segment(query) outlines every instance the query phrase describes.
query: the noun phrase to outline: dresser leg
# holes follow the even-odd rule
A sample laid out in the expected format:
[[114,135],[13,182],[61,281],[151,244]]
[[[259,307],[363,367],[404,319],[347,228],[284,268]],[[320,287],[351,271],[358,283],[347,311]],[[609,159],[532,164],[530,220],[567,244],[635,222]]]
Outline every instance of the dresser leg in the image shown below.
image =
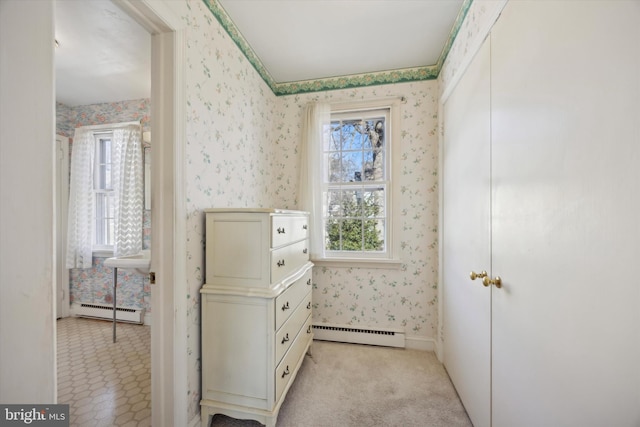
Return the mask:
[[313,341],[312,341],[307,350],[306,354],[312,358],[313,360],[313,354],[312,350],[313,346]]
[[201,414],[201,427],[209,427],[210,424],[213,416],[206,411],[202,411]]

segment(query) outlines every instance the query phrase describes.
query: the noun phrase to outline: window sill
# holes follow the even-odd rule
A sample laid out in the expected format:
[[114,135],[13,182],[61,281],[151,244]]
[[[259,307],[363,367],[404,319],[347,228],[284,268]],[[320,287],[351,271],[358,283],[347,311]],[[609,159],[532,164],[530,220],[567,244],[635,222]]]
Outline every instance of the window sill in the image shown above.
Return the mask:
[[312,259],[312,261],[316,266],[325,267],[352,268],[362,268],[371,269],[375,268],[380,269],[400,269],[404,263],[399,259],[373,259],[351,258],[321,258],[319,259]]
[[93,251],[92,249],[92,256],[98,258],[107,258],[115,256],[113,250],[98,249],[94,249]]

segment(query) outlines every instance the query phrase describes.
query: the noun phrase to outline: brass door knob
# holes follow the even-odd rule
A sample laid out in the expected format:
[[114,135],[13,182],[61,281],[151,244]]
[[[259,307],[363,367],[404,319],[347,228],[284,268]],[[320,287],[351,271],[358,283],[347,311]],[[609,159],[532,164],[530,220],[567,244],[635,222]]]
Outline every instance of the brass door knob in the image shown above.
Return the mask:
[[484,286],[488,286],[493,285],[497,287],[495,288],[500,288],[502,287],[501,278],[498,276],[497,275],[494,279],[490,279],[487,275],[487,277],[484,277],[483,282]]
[[477,273],[473,271],[471,271],[470,275],[470,279],[473,280],[474,280],[477,278],[482,278],[480,279],[487,277],[487,272],[485,271],[483,271],[479,273]]

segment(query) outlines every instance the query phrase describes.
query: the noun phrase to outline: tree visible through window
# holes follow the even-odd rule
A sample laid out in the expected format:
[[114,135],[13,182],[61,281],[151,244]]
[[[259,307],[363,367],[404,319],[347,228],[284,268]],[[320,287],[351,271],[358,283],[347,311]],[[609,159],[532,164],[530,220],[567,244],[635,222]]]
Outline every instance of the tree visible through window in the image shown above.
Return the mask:
[[336,114],[332,115],[328,145],[324,150],[326,194],[324,218],[325,236],[325,252],[372,253],[383,253],[387,250],[388,186],[389,152],[385,134],[388,120],[388,110]]

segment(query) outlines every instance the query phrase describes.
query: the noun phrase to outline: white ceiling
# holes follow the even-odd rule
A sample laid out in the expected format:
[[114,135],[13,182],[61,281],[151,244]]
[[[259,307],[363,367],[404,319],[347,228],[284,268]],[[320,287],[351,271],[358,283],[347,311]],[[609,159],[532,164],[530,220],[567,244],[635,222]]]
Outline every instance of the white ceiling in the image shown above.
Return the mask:
[[[282,83],[435,65],[442,54],[464,0],[217,0],[276,83]],[[56,0],[56,36],[59,46],[56,50],[56,100],[70,106],[144,98],[150,97],[150,35],[109,0]]]
[[452,29],[464,0],[229,0],[219,0],[219,2],[275,81],[279,83],[318,79],[415,67],[428,66],[436,64]]
[[59,44],[55,52],[56,92],[56,100],[70,106],[120,101],[150,97],[150,71],[151,39],[150,34],[109,0],[56,0],[55,37]]

